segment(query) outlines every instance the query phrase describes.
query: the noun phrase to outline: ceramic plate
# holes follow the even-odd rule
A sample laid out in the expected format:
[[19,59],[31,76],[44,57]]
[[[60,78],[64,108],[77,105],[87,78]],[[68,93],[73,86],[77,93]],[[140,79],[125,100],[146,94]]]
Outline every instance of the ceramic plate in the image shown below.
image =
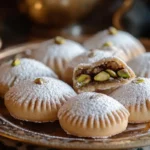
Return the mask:
[[[105,139],[78,138],[73,136],[71,136],[66,134],[61,128],[59,124],[59,122],[51,123],[45,123],[39,124],[20,121],[16,120],[17,119],[12,118],[6,109],[3,102],[3,99],[0,100],[0,135],[5,137],[23,142],[25,142],[35,144],[42,146],[44,146],[65,149],[63,148],[74,149],[100,149],[114,149],[129,148],[145,146],[150,145],[150,124],[130,125],[128,127],[126,131],[118,135]],[[1,63],[16,56],[17,55],[20,57],[28,57],[30,50],[28,49],[34,49],[39,44],[29,44],[27,45],[23,45],[16,48],[11,48],[11,50],[4,51],[0,53],[0,63]]]

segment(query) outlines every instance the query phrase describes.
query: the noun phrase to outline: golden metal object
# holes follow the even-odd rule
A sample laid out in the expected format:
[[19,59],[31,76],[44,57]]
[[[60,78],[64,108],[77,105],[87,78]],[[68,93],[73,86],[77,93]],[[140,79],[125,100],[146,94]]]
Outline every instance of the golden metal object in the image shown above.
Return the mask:
[[72,23],[84,16],[89,12],[90,12],[95,5],[98,1],[99,0],[23,0],[19,3],[20,11],[28,15],[34,22],[45,25],[55,26],[60,26],[60,27],[71,24]]
[[120,30],[124,30],[124,28],[121,22],[123,16],[131,7],[134,1],[135,0],[124,0],[124,1],[121,7],[119,7],[119,8],[115,13],[112,20],[113,24],[113,26]]

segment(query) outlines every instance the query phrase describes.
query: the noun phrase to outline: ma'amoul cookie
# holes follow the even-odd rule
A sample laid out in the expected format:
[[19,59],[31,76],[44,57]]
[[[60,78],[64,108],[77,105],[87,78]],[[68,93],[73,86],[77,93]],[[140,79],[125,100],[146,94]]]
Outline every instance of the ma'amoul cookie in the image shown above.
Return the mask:
[[129,62],[128,63],[128,64],[134,71],[137,76],[142,77],[150,78],[150,53],[145,53],[141,55],[134,59]]
[[101,92],[110,91],[124,84],[126,84],[132,81],[135,77],[135,75],[131,68],[123,61],[117,57],[111,56],[108,52],[102,53],[101,51],[101,54],[92,61],[87,63],[81,63],[74,68],[73,77],[73,86],[75,90],[79,93],[84,92],[92,92],[96,91]]
[[105,42],[110,41],[116,46],[124,51],[127,56],[128,60],[130,60],[136,57],[145,52],[145,48],[144,47],[141,43],[140,41],[139,41],[134,37],[130,34],[124,31],[122,31],[118,30],[113,27],[110,27],[110,28],[103,31],[98,32],[97,34],[90,38],[86,41],[85,40],[84,46],[89,49],[94,48],[100,48]]
[[98,93],[89,92],[85,92],[85,93],[80,94],[72,98],[66,103],[61,107],[58,113],[58,116],[61,127],[69,134],[81,137],[85,137],[100,138],[109,137],[120,133],[124,131],[128,125],[128,121],[129,113],[125,107],[121,104],[112,98],[106,95]]
[[42,43],[41,44],[37,50],[32,51],[32,58],[33,58],[42,62],[54,70],[59,77],[62,78],[62,74],[68,62],[72,60],[72,59],[78,55],[79,55],[85,51],[85,48],[80,45],[79,43],[66,39],[65,39],[62,37],[55,37],[55,38]]
[[10,87],[19,82],[26,79],[32,79],[38,77],[45,76],[50,77],[57,78],[57,75],[49,68],[40,62],[37,61],[32,59],[22,58],[21,59],[17,59],[11,60],[10,61],[5,63],[0,66],[0,95],[3,97],[5,93],[9,90]]
[[98,61],[104,57],[106,57],[113,56],[118,57],[122,60],[126,61],[127,60],[126,56],[122,50],[114,46],[113,45],[111,42],[106,42],[101,49],[96,49],[87,51],[76,57],[71,61],[68,63],[63,74],[63,80],[67,83],[71,85],[73,84],[73,79],[72,81],[73,75],[73,71],[76,66],[82,63],[93,63],[97,61]]
[[12,116],[20,120],[22,120],[34,122],[46,122],[50,121],[52,122],[56,120],[57,120],[57,113],[59,109],[68,99],[69,98],[76,95],[74,91],[70,86],[63,82],[57,79],[45,77],[41,77],[43,78],[38,78],[34,80],[26,80],[19,83],[15,85],[6,93],[5,98],[5,105],[8,110]]
[[129,110],[130,114],[129,119],[129,123],[140,123],[149,122],[150,120],[150,79],[146,78],[137,78],[130,83],[123,86],[117,89],[110,94],[113,98],[117,100]]

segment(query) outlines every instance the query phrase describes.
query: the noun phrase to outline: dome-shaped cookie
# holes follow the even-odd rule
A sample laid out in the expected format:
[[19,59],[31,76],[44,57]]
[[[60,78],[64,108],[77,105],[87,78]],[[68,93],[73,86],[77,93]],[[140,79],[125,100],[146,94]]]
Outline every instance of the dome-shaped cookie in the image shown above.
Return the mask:
[[70,61],[67,65],[63,74],[63,78],[62,79],[67,83],[71,85],[72,85],[73,81],[72,82],[73,75],[73,71],[76,66],[82,63],[93,63],[97,61],[98,61],[104,57],[106,57],[113,56],[118,57],[123,60],[125,61],[127,60],[126,56],[122,50],[112,45],[107,45],[111,42],[108,43],[108,42],[100,49],[96,49],[87,51],[76,57]]
[[58,117],[61,127],[69,134],[70,134],[81,137],[87,137],[98,138],[109,137],[120,133],[124,131],[126,128],[128,124],[128,119],[129,113],[125,108],[125,107],[118,102],[112,98],[106,95],[98,93],[90,92],[87,92],[80,94],[69,99],[69,101],[63,105],[60,109],[58,113]]
[[62,72],[63,74],[64,69],[68,62],[78,55],[79,55],[85,51],[85,48],[80,45],[80,44],[70,40],[62,38],[63,37],[57,37],[55,38],[50,40],[42,43],[39,47],[39,48],[35,50],[32,52],[32,56],[33,58],[38,60],[42,62],[51,68],[57,73],[60,78],[62,77]]
[[133,70],[137,76],[142,77],[150,78],[150,53],[145,53],[141,55],[134,59],[129,62],[128,63],[128,64]]
[[136,79],[132,81],[132,82],[121,87],[112,92],[110,95],[111,96],[118,101],[128,109],[130,113],[129,122],[132,123],[140,123],[149,122],[150,120],[150,79],[146,78],[136,78]]
[[3,97],[5,93],[9,90],[10,87],[19,82],[26,79],[32,79],[37,77],[41,77],[44,76],[57,78],[57,75],[49,68],[40,62],[37,61],[32,59],[23,58],[21,59],[15,59],[5,63],[0,66],[0,95]]
[[98,32],[97,34],[90,38],[86,41],[85,40],[84,46],[89,49],[94,48],[100,48],[105,42],[109,41],[113,43],[113,44],[119,48],[120,48],[124,51],[127,56],[128,60],[130,60],[136,57],[145,52],[145,49],[143,45],[134,37],[130,34],[124,31],[116,30],[115,28],[111,27],[109,29],[102,31]]
[[42,77],[43,78],[38,78],[34,80],[26,80],[21,82],[16,85],[15,85],[6,93],[5,98],[5,105],[8,110],[12,116],[18,119],[27,121],[36,122],[45,122],[52,121],[50,122],[57,120],[57,113],[59,109],[68,99],[69,98],[76,95],[74,91],[70,86],[63,82],[54,78]]

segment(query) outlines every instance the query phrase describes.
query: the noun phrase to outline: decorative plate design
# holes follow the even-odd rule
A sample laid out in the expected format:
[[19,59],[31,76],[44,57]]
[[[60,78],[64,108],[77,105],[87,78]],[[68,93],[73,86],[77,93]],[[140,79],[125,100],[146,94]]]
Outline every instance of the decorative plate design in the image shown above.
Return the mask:
[[[133,125],[129,125],[127,130],[124,132],[118,135],[105,139],[80,138],[68,135],[62,130],[59,124],[59,122],[51,123],[44,123],[40,124],[20,121],[15,119],[10,116],[4,105],[3,100],[4,99],[0,99],[0,135],[5,137],[23,142],[40,145],[40,146],[44,146],[56,148],[83,149],[116,149],[127,148],[140,147],[150,145],[150,123],[145,124]],[[9,59],[17,55],[22,57],[26,56],[27,57],[28,56],[27,49],[32,49],[36,48],[37,44],[31,44],[29,45],[25,45],[21,47],[13,48],[7,50],[0,53],[0,63]]]

